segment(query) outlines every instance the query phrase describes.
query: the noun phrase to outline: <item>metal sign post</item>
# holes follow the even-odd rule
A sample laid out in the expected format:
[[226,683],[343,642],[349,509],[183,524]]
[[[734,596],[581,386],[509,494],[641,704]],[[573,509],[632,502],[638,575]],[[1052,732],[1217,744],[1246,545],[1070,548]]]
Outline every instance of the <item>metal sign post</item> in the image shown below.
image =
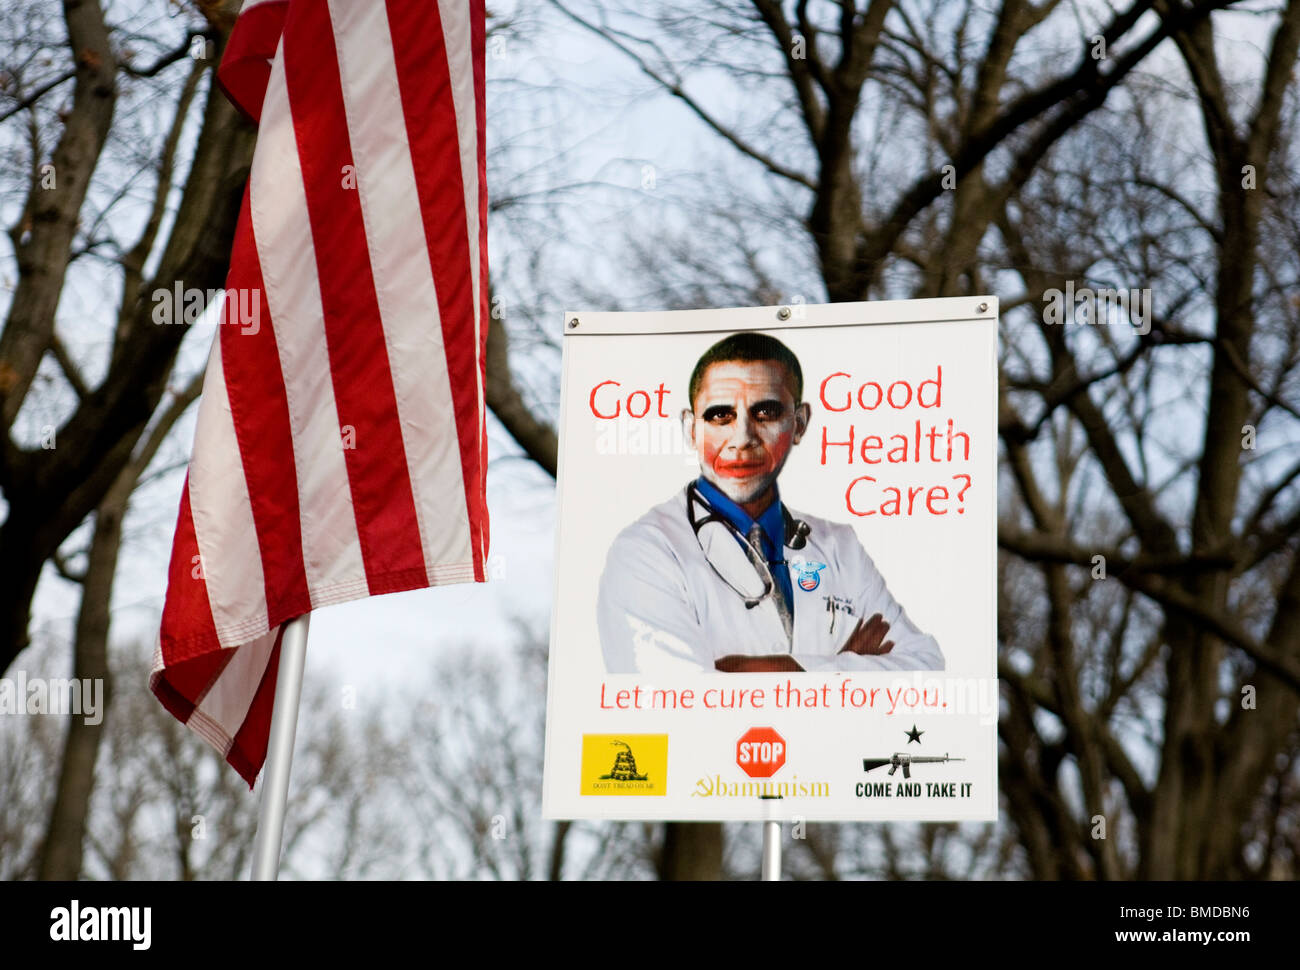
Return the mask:
[[761,871],[761,881],[781,881],[781,824],[777,821],[764,821],[763,826],[763,837]]

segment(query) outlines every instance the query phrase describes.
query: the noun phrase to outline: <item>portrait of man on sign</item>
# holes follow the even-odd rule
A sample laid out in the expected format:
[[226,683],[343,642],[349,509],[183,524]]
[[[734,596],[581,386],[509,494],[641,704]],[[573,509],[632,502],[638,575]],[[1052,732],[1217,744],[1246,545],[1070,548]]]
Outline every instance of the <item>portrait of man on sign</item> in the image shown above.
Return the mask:
[[852,527],[796,512],[782,503],[777,481],[791,452],[808,430],[812,409],[803,399],[803,371],[797,358],[781,341],[760,332],[741,332],[715,343],[696,363],[688,385],[690,407],[682,412],[685,435],[700,459],[700,476],[622,531],[610,547],[598,592],[598,629],[607,672],[661,675],[703,671],[746,672],[941,670],[945,661],[936,641],[916,627],[894,599]]

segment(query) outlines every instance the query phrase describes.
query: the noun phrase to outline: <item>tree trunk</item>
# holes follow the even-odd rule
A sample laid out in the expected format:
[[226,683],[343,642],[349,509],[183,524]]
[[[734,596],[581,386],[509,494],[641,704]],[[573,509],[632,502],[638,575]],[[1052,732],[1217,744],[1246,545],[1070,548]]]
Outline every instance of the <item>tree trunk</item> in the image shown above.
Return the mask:
[[111,598],[122,533],[122,525],[130,490],[113,489],[97,511],[76,628],[74,677],[83,680],[101,680],[104,686],[98,724],[87,723],[86,717],[70,716],[56,795],[39,863],[38,878],[45,880],[76,880],[82,872],[82,847],[94,781],[94,770],[111,692],[107,653]]
[[559,881],[562,877],[567,836],[572,824],[570,820],[560,820],[555,825],[548,869],[548,880],[553,881]]
[[665,824],[664,840],[658,866],[660,878],[665,881],[699,881],[720,880],[722,876],[723,833],[721,823],[694,823],[670,822]]
[[90,547],[76,629],[74,677],[103,680],[104,688],[99,724],[88,725],[83,717],[70,719],[55,800],[42,849],[38,878],[56,880],[79,879],[82,865],[82,848],[94,782],[94,770],[111,691],[107,652],[113,586],[122,537],[123,522],[134,489],[177,420],[197,398],[203,385],[203,371],[199,371],[165,408],[140,451],[115,480],[96,511],[95,525]]

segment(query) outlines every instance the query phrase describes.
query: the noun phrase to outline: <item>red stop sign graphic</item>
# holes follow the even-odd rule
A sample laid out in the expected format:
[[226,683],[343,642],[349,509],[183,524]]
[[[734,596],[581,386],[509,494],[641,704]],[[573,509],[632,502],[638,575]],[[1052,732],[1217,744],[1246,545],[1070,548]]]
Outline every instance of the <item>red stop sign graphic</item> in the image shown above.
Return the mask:
[[770,727],[750,728],[737,742],[737,765],[749,776],[755,778],[771,777],[784,765],[786,758],[786,744],[780,734]]

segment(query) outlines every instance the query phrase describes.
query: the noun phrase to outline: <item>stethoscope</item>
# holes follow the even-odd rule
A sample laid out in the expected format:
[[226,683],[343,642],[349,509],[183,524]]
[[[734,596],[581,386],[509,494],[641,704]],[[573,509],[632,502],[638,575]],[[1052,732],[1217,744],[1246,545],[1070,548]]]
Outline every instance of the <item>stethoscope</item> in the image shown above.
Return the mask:
[[[688,521],[707,561],[719,578],[742,597],[748,610],[754,608],[771,595],[776,586],[769,566],[785,564],[785,559],[770,563],[760,549],[755,547],[730,520],[715,511],[693,481],[686,486],[686,496]],[[719,550],[701,536],[701,532],[714,523],[724,526],[731,542],[742,551],[753,569],[753,576],[761,585],[761,591],[756,592],[746,581],[750,576],[737,576],[736,572],[720,566],[717,560]],[[784,546],[795,551],[805,548],[811,530],[808,523],[794,518],[783,504]],[[791,619],[780,597],[773,597],[788,631]],[[704,512],[702,516],[696,513],[701,506]]]

